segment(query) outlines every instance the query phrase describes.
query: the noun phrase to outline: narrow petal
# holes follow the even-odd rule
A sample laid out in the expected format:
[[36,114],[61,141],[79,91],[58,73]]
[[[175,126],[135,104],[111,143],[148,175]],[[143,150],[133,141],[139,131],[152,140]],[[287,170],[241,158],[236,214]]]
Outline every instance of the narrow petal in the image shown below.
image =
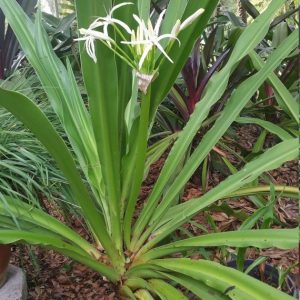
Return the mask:
[[147,40],[142,40],[144,41],[121,41],[122,44],[133,45],[148,44],[152,44],[151,42]]
[[121,3],[117,5],[113,6],[110,12],[110,15],[112,15],[114,11],[123,6],[129,5],[133,5],[135,3],[131,2],[123,2],[125,3]]
[[171,34],[175,36],[177,36],[180,31],[181,21],[179,20],[178,19],[172,29]]
[[156,46],[167,59],[172,63],[175,63],[173,61],[164,50],[162,46],[158,43],[155,44]]
[[[112,42],[114,41],[106,34],[98,31],[86,29],[80,29],[80,33],[83,35],[87,36],[91,36],[92,37],[100,40],[104,40]],[[104,29],[105,31],[105,26]]]
[[114,23],[118,24],[124,29],[131,35],[132,31],[128,25],[122,21],[121,21],[117,19],[113,18],[110,20]]
[[164,17],[166,12],[166,9],[164,9],[159,16],[155,26],[154,30],[157,36],[158,35],[159,35],[160,28]]
[[179,44],[180,46],[181,44],[181,43],[179,39],[172,34],[166,34],[159,36],[157,39],[157,41],[161,41],[160,40],[168,38],[169,39],[176,40]]
[[133,17],[139,25],[139,26],[144,33],[146,38],[150,35],[149,34],[146,26],[143,20],[140,19],[137,15],[133,14]]
[[95,63],[97,63],[97,59],[96,55],[95,50],[94,40],[92,39],[88,39],[86,42],[86,46],[87,54],[92,58]]
[[148,55],[152,48],[152,45],[148,45],[145,49],[143,54],[139,62],[139,69],[141,70],[142,67]]
[[95,29],[104,25],[104,22],[102,22],[101,18],[98,18],[92,22],[89,27],[89,29],[93,30],[94,29]]
[[82,37],[74,39],[74,41],[85,41],[89,38],[87,37]]
[[155,31],[154,33],[154,28],[153,27],[150,19],[149,19],[147,24],[148,26],[148,30],[149,36],[156,36]]

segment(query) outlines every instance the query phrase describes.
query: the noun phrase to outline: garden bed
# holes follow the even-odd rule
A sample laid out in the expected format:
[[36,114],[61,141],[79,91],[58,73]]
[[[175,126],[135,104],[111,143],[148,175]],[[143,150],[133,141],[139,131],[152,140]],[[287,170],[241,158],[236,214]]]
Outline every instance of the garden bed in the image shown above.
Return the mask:
[[[12,263],[19,266],[23,267],[26,272],[27,276],[29,291],[29,300],[42,300],[46,299],[57,300],[61,299],[110,300],[117,299],[114,286],[95,272],[49,249],[49,251],[39,247],[32,247],[32,255],[27,247],[22,246],[18,247],[13,247],[13,252]],[[246,254],[246,259],[255,259],[260,255],[269,257],[267,262],[275,266],[279,266],[285,269],[294,264],[298,261],[298,249],[286,251],[273,248],[266,249],[259,252],[253,248],[248,248]],[[276,206],[276,212],[280,221],[292,227],[296,226],[298,221],[298,204],[296,200],[282,197],[278,199]],[[298,181],[297,168],[297,161],[292,161],[287,163],[282,167],[271,172],[273,179],[279,184],[283,184],[296,186]],[[210,211],[208,213],[214,221],[220,231],[236,230],[241,222],[238,219],[223,212]],[[161,159],[152,166],[147,179],[145,181],[141,191],[139,205],[141,205],[151,190],[165,160],[165,155]],[[242,211],[250,215],[255,211],[254,205],[244,197],[239,199],[231,199],[226,202],[236,211]],[[243,130],[239,135],[241,137],[240,141],[250,148],[252,147],[256,137],[252,137],[258,132],[252,126],[245,126]],[[201,195],[201,188],[196,183],[188,183],[182,199],[184,201]],[[212,232],[211,224],[208,223],[206,213],[200,213],[194,219],[197,223],[202,225],[210,232]],[[72,227],[84,237],[89,238],[79,221],[75,219],[72,223]],[[209,188],[216,186],[223,177],[217,172],[213,172],[209,184]],[[189,224],[185,226],[189,233],[196,235],[203,234],[202,230]],[[214,249],[212,253],[214,261],[219,261],[222,259],[220,250]],[[49,204],[49,210],[59,218],[64,218]],[[195,253],[192,258],[195,259],[201,259],[201,253]],[[295,268],[290,273],[296,275],[298,271]],[[177,231],[173,238],[184,233]]]

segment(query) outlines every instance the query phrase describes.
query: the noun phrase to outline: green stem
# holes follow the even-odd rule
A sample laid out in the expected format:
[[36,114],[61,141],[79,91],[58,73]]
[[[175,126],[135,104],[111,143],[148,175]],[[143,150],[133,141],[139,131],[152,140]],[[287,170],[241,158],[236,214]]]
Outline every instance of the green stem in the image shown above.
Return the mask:
[[139,123],[139,127],[138,134],[135,145],[134,153],[131,165],[133,172],[130,173],[135,176],[129,176],[132,178],[132,182],[130,191],[126,210],[124,220],[124,239],[127,247],[129,247],[131,235],[131,231],[132,219],[139,193],[143,178],[144,172],[144,164],[145,166],[147,148],[148,132],[149,116],[151,100],[151,87],[149,87],[146,95],[143,95],[141,103],[141,111]]

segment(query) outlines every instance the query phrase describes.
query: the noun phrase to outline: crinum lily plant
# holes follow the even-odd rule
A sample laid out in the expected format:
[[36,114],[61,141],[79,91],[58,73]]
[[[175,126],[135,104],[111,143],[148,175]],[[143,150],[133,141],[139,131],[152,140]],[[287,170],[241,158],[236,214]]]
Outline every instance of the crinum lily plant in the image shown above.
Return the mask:
[[[171,139],[161,141],[154,147],[148,148],[147,142],[157,107],[168,93],[188,57],[193,45],[210,20],[218,2],[214,0],[171,0],[161,15],[150,14],[150,0],[138,0],[134,3],[108,0],[76,0],[82,70],[88,101],[84,102],[69,62],[63,63],[55,56],[41,22],[41,13],[37,14],[34,24],[26,15],[15,0],[0,0],[0,6],[17,37],[28,60],[37,73],[49,100],[65,130],[71,149],[59,135],[44,114],[30,99],[19,93],[0,89],[0,104],[22,121],[49,151],[69,182],[74,202],[90,233],[91,240],[87,241],[66,225],[30,203],[2,195],[0,205],[0,243],[5,244],[21,242],[51,248],[97,271],[118,286],[119,299],[187,299],[194,297],[201,299],[271,299],[291,299],[288,295],[238,271],[205,259],[193,260],[189,258],[195,249],[224,246],[233,248],[250,247],[262,248],[277,247],[287,250],[297,245],[297,229],[261,229],[253,230],[245,225],[240,230],[207,234],[171,242],[167,237],[210,205],[225,198],[249,195],[256,193],[268,194],[272,187],[256,183],[260,175],[297,157],[297,140],[287,134],[281,136],[282,141],[248,163],[240,170],[200,197],[182,203],[175,201],[194,171],[238,116],[251,97],[269,76],[276,76],[274,71],[297,46],[297,31],[289,35],[264,63],[253,50],[265,36],[273,17],[285,0],[276,0],[242,32],[224,68],[212,77],[203,97],[182,132],[178,134],[158,178],[143,205],[137,206],[140,189],[151,163],[173,144]],[[182,162],[194,137],[212,107],[221,97],[236,66],[247,54],[260,66],[255,74],[246,79],[232,94],[221,114],[182,166]],[[274,192],[295,198],[298,189],[290,187],[275,187]],[[279,104],[293,111],[298,108],[284,97]]]

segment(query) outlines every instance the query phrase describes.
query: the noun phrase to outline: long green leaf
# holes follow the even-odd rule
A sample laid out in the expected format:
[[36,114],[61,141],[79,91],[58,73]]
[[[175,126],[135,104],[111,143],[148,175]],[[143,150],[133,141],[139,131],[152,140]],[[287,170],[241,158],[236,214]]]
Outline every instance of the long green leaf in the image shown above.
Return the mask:
[[150,15],[150,12],[151,0],[137,0],[138,9],[139,13],[139,17],[145,21],[145,23],[147,23]]
[[[104,183],[106,188],[105,195],[107,203],[109,203],[110,221],[108,225],[111,229],[113,239],[119,251],[122,249],[121,235],[120,208],[119,202],[120,196],[120,139],[119,135],[118,104],[118,81],[117,68],[115,56],[106,46],[99,42],[95,44],[98,63],[96,64],[81,47],[81,60],[85,85],[89,99],[90,111],[96,142],[101,164]],[[100,2],[93,0],[88,1],[82,0],[76,0],[76,8],[79,27],[88,28],[91,22],[90,16],[105,16],[107,11],[111,8],[112,1],[108,0]]]
[[260,281],[231,268],[225,267],[215,262],[202,260],[178,259],[164,259],[152,261],[153,263],[172,271],[187,275],[197,280],[204,281],[208,285],[230,296],[230,298],[238,300],[250,299],[261,300],[269,300],[271,294],[272,300],[290,300],[295,299],[290,296]]
[[[135,226],[133,245],[135,244],[154,211],[167,182],[176,169],[178,165],[189,146],[194,136],[197,132],[202,122],[208,114],[211,107],[222,95],[226,88],[231,70],[236,66],[236,63],[251,51],[251,47],[255,47],[256,43],[263,38],[268,29],[268,26],[271,21],[271,17],[280,6],[281,1],[276,1],[271,4],[268,9],[248,27],[242,34],[236,45],[227,65],[218,73],[215,74],[208,85],[204,98],[196,106],[196,108],[189,121],[180,135],[172,149],[149,198]],[[171,191],[173,195],[167,194],[169,200],[165,202],[168,206],[181,187],[190,177],[194,170],[199,164],[199,151],[201,159],[205,158],[206,154],[198,145],[198,148],[185,166],[185,170],[181,172],[181,178],[177,176],[177,182],[173,184]],[[220,137],[222,136],[223,130],[227,128],[224,124],[224,119],[221,118],[222,126],[217,128],[222,135],[213,134],[213,139],[207,137],[208,142],[205,143],[202,141],[201,145],[205,145],[206,150],[211,149]],[[269,69],[263,68],[266,75],[280,62],[286,51],[282,50],[276,55],[274,59],[269,62]],[[244,101],[248,100],[257,89],[249,90],[250,83],[243,86],[250,95],[249,98],[245,97]],[[225,119],[229,126],[235,117]],[[256,38],[252,40],[253,32],[256,32]],[[252,79],[256,83],[260,75]],[[239,110],[233,110],[228,113],[233,113]],[[182,180],[181,184],[178,184],[178,180]],[[195,159],[197,159],[198,164],[195,164]],[[251,41],[246,43],[246,39]]]
[[253,161],[246,164],[242,170],[235,174],[230,176],[203,196],[178,205],[180,212],[172,217],[170,221],[159,229],[154,234],[155,237],[144,247],[144,251],[154,245],[160,240],[191,218],[202,209],[206,207],[236,190],[242,187],[256,179],[261,173],[280,167],[285,162],[296,158],[298,154],[298,139],[292,139],[281,143],[268,150]]
[[236,119],[236,122],[243,124],[255,124],[260,126],[272,133],[276,135],[282,140],[292,139],[294,137],[288,133],[288,132],[277,125],[274,124],[268,121],[262,120],[257,118],[241,117]]
[[[194,172],[199,164],[203,161],[208,154],[239,114],[250,98],[273,70],[281,62],[284,57],[290,53],[297,43],[297,34],[295,33],[289,36],[285,42],[290,46],[287,47],[283,44],[270,56],[268,61],[260,71],[242,83],[233,94],[222,113],[214,125],[202,139],[199,145],[186,163],[183,169],[170,188],[170,191],[162,202],[166,202],[163,206],[161,203],[160,213],[156,212],[153,219],[158,219],[167,206],[170,205],[176,195]],[[292,137],[284,133],[284,137],[290,138]]]
[[[59,117],[66,131],[83,170],[88,179],[90,179],[95,186],[101,190],[101,171],[90,117],[82,99],[80,93],[78,86],[74,82],[74,77],[71,70],[67,70],[61,61],[55,54],[53,50],[47,34],[43,27],[40,12],[36,18],[36,24],[33,24],[29,18],[18,4],[17,1],[4,0],[0,2],[0,7],[4,12],[9,24],[14,31],[27,58],[35,70],[41,82],[51,104],[54,110]],[[91,176],[87,175],[94,174]]]
[[83,263],[93,269],[102,274],[114,282],[118,281],[118,274],[111,268],[101,263],[94,259],[87,257],[81,255],[77,253],[77,249],[73,246],[72,246],[61,240],[53,238],[52,236],[48,236],[45,234],[29,233],[24,231],[18,230],[0,230],[0,244],[8,244],[20,242],[25,242],[29,244],[36,245],[42,245],[49,248],[53,249],[78,261],[79,262]]
[[65,239],[75,244],[83,249],[88,253],[98,258],[100,257],[99,253],[94,247],[81,237],[74,231],[53,217],[34,207],[19,200],[10,197],[2,196],[2,200],[0,203],[0,215],[4,215],[9,216],[13,215],[15,219],[19,220],[28,222],[26,223],[31,223],[35,226],[42,227],[59,235]]
[[[271,73],[268,78],[275,90],[275,95],[279,104],[293,119],[298,125],[299,122],[299,105],[285,86],[277,76],[273,73]],[[264,66],[264,64],[261,58],[254,51],[250,53],[250,57],[253,64],[256,69],[259,70]],[[299,29],[294,31],[297,32],[295,33],[299,32]]]
[[188,300],[188,298],[183,295],[180,291],[171,285],[162,280],[158,279],[153,279],[149,280],[149,283],[152,287],[155,290],[162,300],[175,300],[173,299],[180,300]]
[[182,274],[175,274],[177,275],[171,274],[173,275],[166,273],[160,273],[162,274],[168,278],[178,283],[186,288],[201,299],[210,300],[227,300],[231,299],[229,297],[210,287],[201,282],[189,277]]
[[142,257],[143,262],[145,260],[157,258],[179,252],[185,251],[193,248],[204,247],[217,247],[221,246],[238,247],[250,247],[265,248],[276,247],[282,249],[291,249],[296,247],[298,243],[298,229],[263,229],[261,230],[246,230],[227,232],[209,234],[178,241],[153,249]]
[[61,137],[57,133],[42,111],[31,101],[26,97],[18,93],[4,90],[0,88],[0,105],[4,107],[14,115],[29,129],[47,149],[56,161],[59,167],[63,172],[69,183],[73,191],[75,199],[80,206],[82,210],[86,220],[103,245],[103,246],[107,248],[108,253],[113,256],[114,250],[111,240],[107,233],[104,220],[95,207],[83,182],[77,169],[73,159],[67,147]]

